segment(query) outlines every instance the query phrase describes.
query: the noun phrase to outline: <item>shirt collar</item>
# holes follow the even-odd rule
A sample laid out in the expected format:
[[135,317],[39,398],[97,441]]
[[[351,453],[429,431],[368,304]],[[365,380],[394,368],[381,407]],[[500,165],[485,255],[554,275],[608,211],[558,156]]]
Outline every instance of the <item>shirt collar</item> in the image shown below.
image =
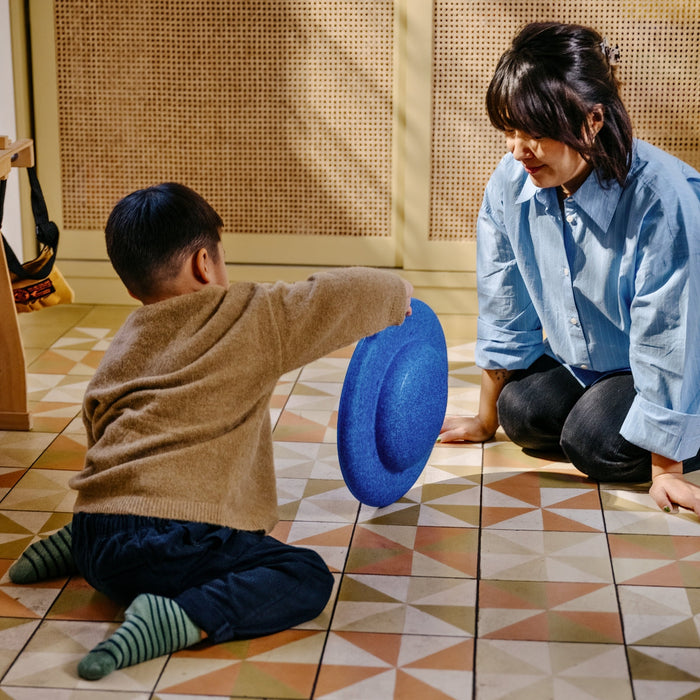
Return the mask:
[[601,186],[595,173],[591,173],[584,183],[574,194],[572,198],[578,208],[585,212],[597,225],[602,231],[606,231],[609,227],[618,205],[622,193],[622,189],[618,182],[614,180],[607,182],[605,186]]
[[[622,193],[622,189],[616,181],[609,182],[606,187],[601,187],[595,173],[591,173],[581,186],[574,194],[572,198],[577,207],[588,215],[597,225],[602,230],[607,230],[614,215]],[[528,176],[524,181],[520,193],[515,200],[517,204],[521,204],[535,197],[547,206],[556,201],[556,193],[553,188],[539,189]]]
[[519,195],[515,200],[516,204],[521,204],[529,200],[534,197],[537,193],[543,191],[535,185],[532,181],[528,175],[523,182],[523,186]]

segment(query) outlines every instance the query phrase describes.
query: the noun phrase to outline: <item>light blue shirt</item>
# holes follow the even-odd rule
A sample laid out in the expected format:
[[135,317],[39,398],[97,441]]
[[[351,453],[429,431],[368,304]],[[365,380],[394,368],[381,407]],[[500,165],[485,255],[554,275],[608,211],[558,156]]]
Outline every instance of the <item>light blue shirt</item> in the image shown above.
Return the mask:
[[478,221],[477,266],[479,305],[476,363],[484,369],[524,369],[545,353],[565,364],[585,387],[607,373],[631,369],[637,394],[620,432],[632,443],[675,460],[689,459],[700,451],[700,174],[674,157],[642,141],[635,141],[632,166],[624,188],[614,182],[607,188],[601,187],[594,173],[560,208],[556,188],[538,189],[510,153],[504,157],[488,183]]

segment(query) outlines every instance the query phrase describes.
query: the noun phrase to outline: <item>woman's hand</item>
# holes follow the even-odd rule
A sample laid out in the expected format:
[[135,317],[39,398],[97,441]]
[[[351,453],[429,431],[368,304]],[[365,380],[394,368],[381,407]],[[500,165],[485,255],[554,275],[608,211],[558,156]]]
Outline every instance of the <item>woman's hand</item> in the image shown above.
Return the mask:
[[471,417],[445,417],[438,441],[442,442],[465,441],[472,442],[485,442],[493,437],[499,425],[497,413],[497,400],[503,388],[512,375],[510,371],[499,369],[495,370],[482,370],[478,415]]
[[496,430],[486,426],[479,416],[465,417],[447,416],[443,423],[438,441],[443,443],[456,441],[483,442],[492,438]]
[[654,476],[649,493],[660,508],[667,512],[676,512],[679,505],[693,511],[700,517],[700,488],[685,479],[682,473],[662,473]]

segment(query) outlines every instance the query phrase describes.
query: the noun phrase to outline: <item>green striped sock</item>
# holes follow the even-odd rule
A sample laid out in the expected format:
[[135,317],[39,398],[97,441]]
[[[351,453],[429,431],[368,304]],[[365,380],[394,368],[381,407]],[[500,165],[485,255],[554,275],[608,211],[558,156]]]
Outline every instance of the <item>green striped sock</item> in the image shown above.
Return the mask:
[[41,540],[30,545],[9,569],[9,575],[12,582],[19,584],[26,584],[73,574],[76,570],[72,554],[72,525],[70,522],[60,530]]
[[125,612],[125,621],[110,638],[99,644],[80,661],[77,671],[81,677],[88,680],[97,680],[118,669],[130,666],[183,649],[199,641],[201,637],[201,631],[190,619],[179,605],[173,600],[151,594],[144,593],[136,597]]

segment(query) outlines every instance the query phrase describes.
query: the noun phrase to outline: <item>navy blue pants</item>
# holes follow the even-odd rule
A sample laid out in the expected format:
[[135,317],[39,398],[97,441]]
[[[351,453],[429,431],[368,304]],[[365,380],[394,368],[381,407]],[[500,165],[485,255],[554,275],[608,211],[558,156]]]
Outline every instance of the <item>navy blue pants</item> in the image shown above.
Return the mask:
[[204,630],[213,643],[261,636],[284,630],[312,619],[322,612],[331,595],[334,580],[323,560],[314,551],[285,544],[261,533],[242,531],[206,524],[135,516],[76,513],[73,518],[73,555],[78,569],[91,586],[118,603],[126,605],[140,593],[151,593],[172,599],[180,605],[195,624]]
[[[567,368],[548,356],[541,356],[529,369],[516,372],[503,389],[498,401],[499,420],[508,437],[519,446],[533,451],[563,454],[576,467],[591,478],[603,482],[644,482],[651,479],[651,453],[627,441],[619,432],[635,397],[634,381],[630,372],[609,375],[587,388],[580,385]],[[684,472],[700,468],[700,455],[684,461]]]

